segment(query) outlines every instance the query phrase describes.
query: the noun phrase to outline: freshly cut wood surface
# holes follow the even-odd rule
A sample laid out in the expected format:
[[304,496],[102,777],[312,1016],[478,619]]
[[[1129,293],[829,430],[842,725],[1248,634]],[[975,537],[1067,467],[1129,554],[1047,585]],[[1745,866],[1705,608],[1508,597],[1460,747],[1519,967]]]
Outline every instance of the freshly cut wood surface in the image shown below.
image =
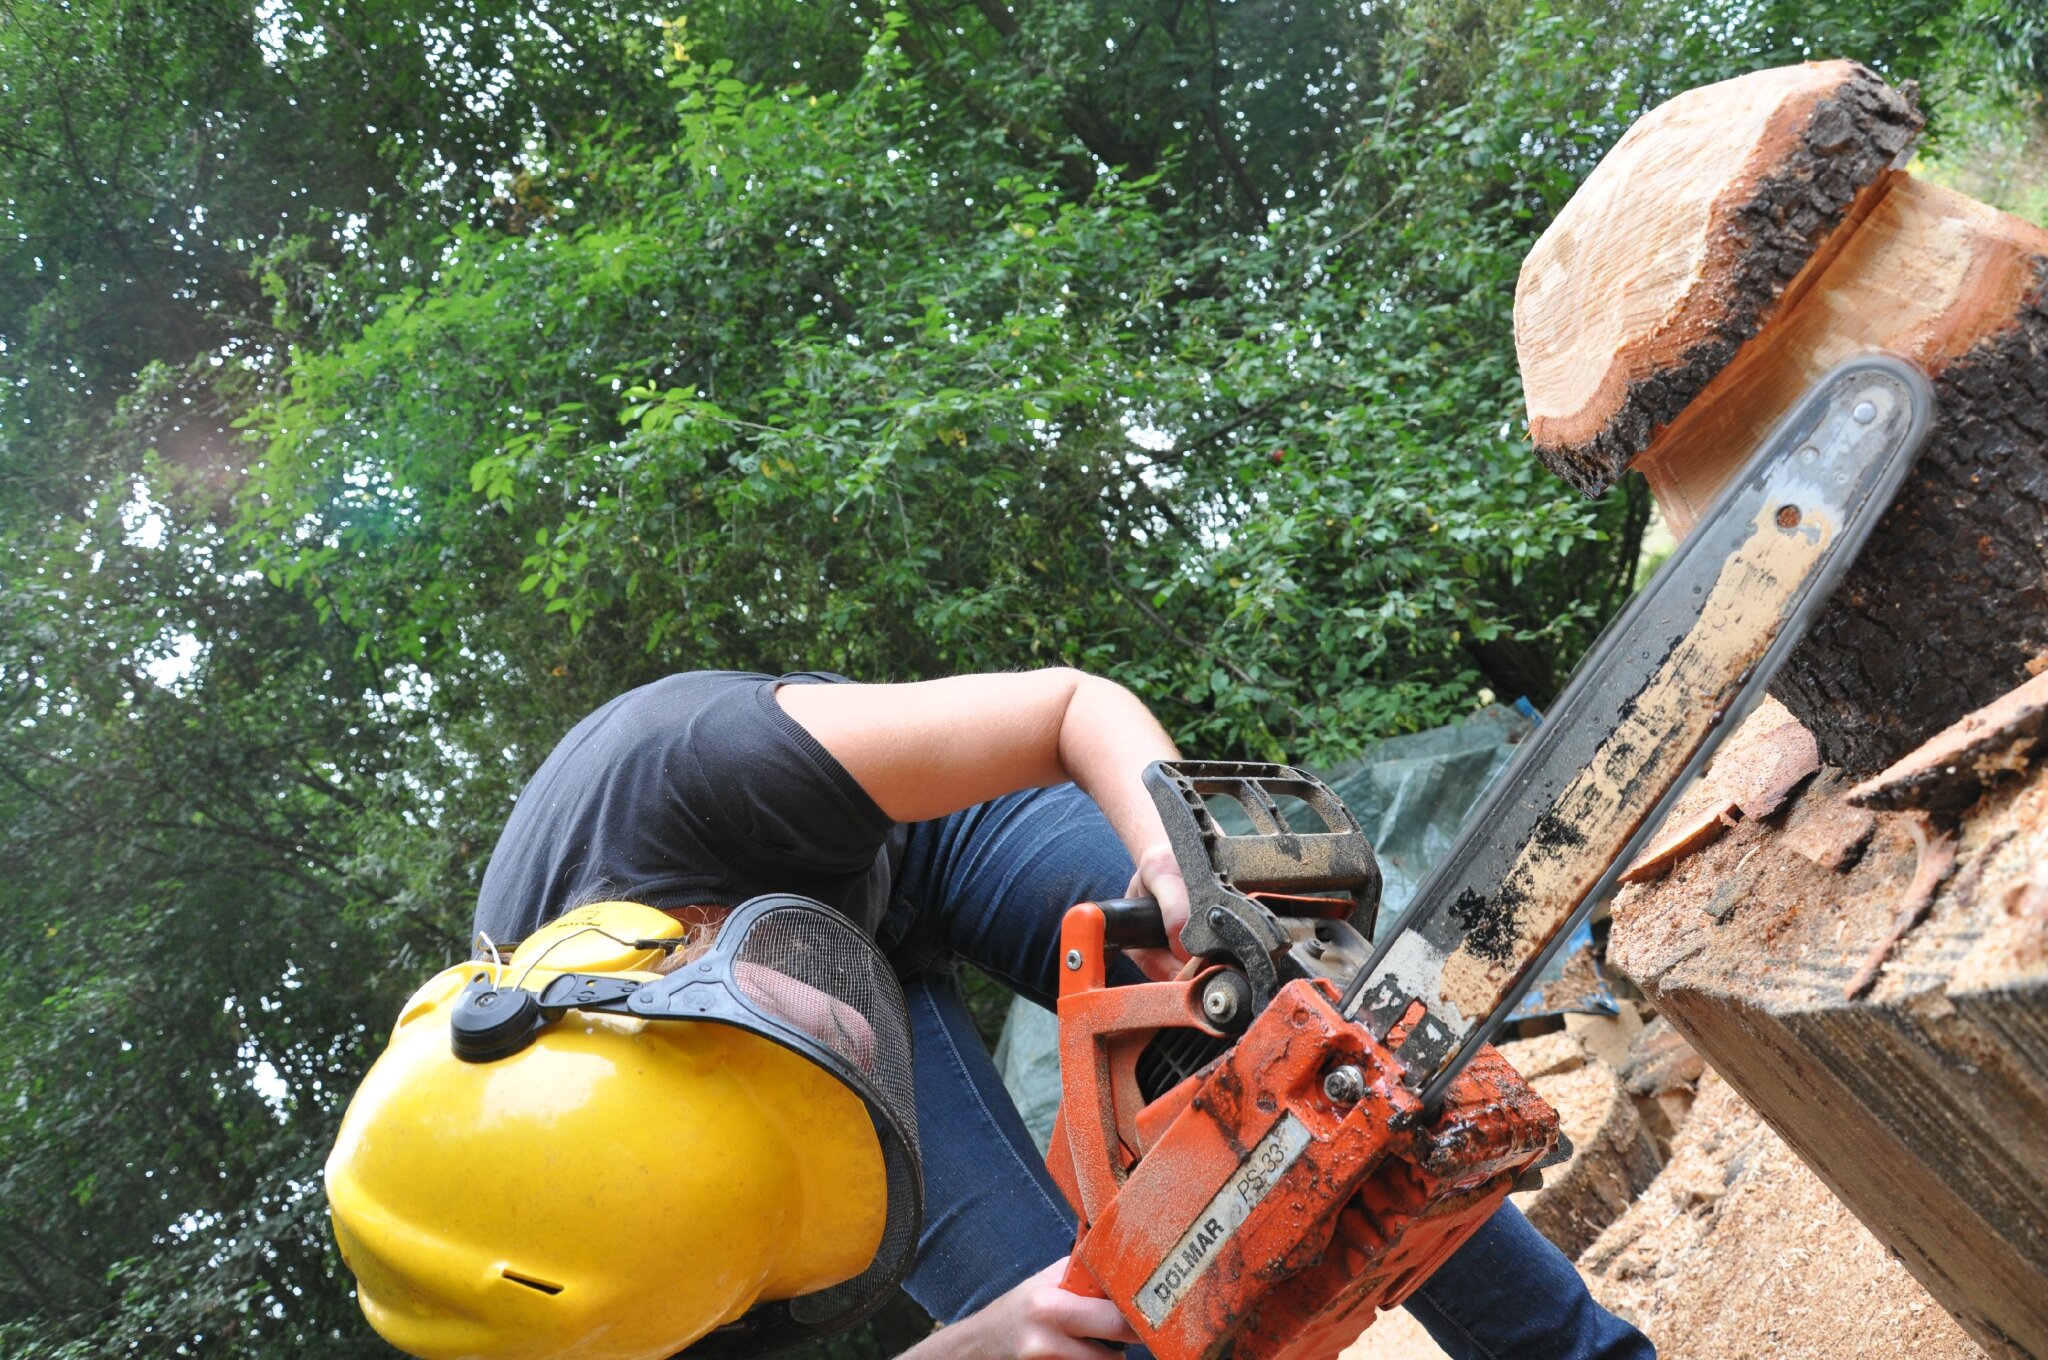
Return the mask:
[[1857,355],[1887,351],[1910,361],[1931,375],[1940,374],[1990,336],[2022,324],[2028,303],[2040,296],[2048,232],[1937,185],[1899,175],[1893,179],[1809,286],[1732,359],[1663,430],[1638,462],[1674,532],[1683,536],[1804,391],[1827,370]]
[[[1767,1121],[1979,1344],[1996,1357],[2048,1357],[2048,1068],[2048,763],[2036,763],[1937,824],[1923,812],[1850,811],[1871,823],[1860,854],[1825,852],[1844,839],[1845,775],[1825,770],[1773,817],[1748,819],[1653,883],[1626,888],[1616,900],[1608,958]],[[1883,951],[1867,993],[1849,997],[1877,951]]]
[[1853,62],[1835,61],[1761,71],[1680,95],[1644,117],[1603,160],[1526,258],[1517,288],[1515,328],[1532,438],[1548,465],[1590,495],[1604,489],[1758,329],[1840,226],[1866,210],[1919,126],[1918,114],[1869,70]]

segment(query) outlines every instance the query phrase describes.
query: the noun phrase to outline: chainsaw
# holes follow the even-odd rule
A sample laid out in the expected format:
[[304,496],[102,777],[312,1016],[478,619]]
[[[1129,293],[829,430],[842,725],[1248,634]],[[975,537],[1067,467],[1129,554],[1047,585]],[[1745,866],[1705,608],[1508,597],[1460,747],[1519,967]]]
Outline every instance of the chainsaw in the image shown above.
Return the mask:
[[[1176,980],[1108,986],[1114,951],[1166,942],[1158,905],[1144,898],[1077,904],[1063,918],[1058,1009],[1062,1096],[1047,1163],[1081,1225],[1064,1287],[1114,1301],[1157,1360],[1329,1360],[1422,1284],[1506,1199],[1570,1154],[1553,1112],[1487,1042],[1557,949],[1603,898],[1722,739],[1758,699],[1889,505],[1925,436],[1932,404],[1925,378],[1899,361],[1876,355],[1846,363],[1817,382],[1668,561],[1596,643],[1545,720],[1494,783],[1397,921],[1375,940],[1381,880],[1365,832],[1332,790],[1298,768],[1253,763],[1156,763],[1145,774],[1189,889],[1190,913],[1181,938],[1192,959]],[[1216,811],[1229,804],[1253,829],[1230,835]]]

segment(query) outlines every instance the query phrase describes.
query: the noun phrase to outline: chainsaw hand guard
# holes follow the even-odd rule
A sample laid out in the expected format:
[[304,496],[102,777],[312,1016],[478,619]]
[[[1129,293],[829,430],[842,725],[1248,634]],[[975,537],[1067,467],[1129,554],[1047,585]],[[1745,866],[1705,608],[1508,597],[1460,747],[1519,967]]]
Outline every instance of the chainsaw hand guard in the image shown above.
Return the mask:
[[[1329,787],[1309,773],[1289,766],[1261,762],[1153,762],[1142,777],[1159,813],[1189,892],[1189,917],[1180,940],[1191,955],[1235,964],[1251,986],[1254,1010],[1264,1009],[1285,980],[1320,972],[1288,964],[1296,939],[1281,917],[1313,917],[1342,921],[1369,941],[1377,913],[1382,879],[1370,843],[1353,814]],[[1210,797],[1234,801],[1252,825],[1252,834],[1234,836],[1223,829],[1208,804]],[[1305,808],[1321,824],[1320,829],[1298,830],[1283,812],[1281,798]],[[1305,894],[1348,892],[1350,899]]]

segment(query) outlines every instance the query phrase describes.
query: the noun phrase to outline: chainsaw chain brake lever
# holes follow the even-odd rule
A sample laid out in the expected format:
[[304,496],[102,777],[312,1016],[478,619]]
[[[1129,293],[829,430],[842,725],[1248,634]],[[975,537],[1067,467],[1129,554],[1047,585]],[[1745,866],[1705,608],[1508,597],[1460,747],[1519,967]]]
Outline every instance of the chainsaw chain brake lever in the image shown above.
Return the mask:
[[[1341,962],[1367,948],[1381,892],[1381,875],[1369,842],[1355,817],[1331,788],[1305,771],[1287,765],[1253,762],[1155,762],[1146,768],[1142,780],[1155,803],[1189,893],[1190,915],[1180,939],[1190,955],[1235,965],[1250,986],[1250,1014],[1264,1009],[1284,982],[1299,976],[1348,977]],[[1296,898],[1307,911],[1282,914],[1252,896],[1324,893],[1343,890],[1352,894],[1348,911],[1339,898]],[[1219,823],[1207,800],[1219,796],[1236,804],[1253,828],[1250,834],[1231,834]],[[1282,809],[1282,797],[1305,807],[1318,826],[1299,830]],[[1321,918],[1335,910],[1343,919],[1303,921],[1300,917]]]

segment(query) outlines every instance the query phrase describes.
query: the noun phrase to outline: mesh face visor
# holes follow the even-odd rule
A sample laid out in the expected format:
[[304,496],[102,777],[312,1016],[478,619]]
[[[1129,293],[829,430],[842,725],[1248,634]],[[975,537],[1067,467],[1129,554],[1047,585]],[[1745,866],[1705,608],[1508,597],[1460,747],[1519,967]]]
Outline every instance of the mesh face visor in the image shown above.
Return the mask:
[[[839,1285],[791,1299],[758,1304],[739,1320],[704,1336],[687,1349],[690,1359],[764,1355],[851,1327],[883,1302],[907,1271],[921,1228],[922,1189],[912,1088],[911,1047],[907,1012],[898,980],[874,942],[838,913],[810,899],[789,895],[757,896],[731,912],[705,955],[649,982],[602,973],[562,973],[537,993],[520,988],[494,989],[482,978],[468,987],[451,1014],[451,1040],[458,1058],[485,1063],[522,1049],[548,1024],[573,1008],[655,1020],[692,1020],[731,1025],[780,1045],[819,1066],[860,1096],[870,1115],[885,1161],[888,1203],[881,1244],[865,1271]],[[681,941],[646,942],[667,948]]]

